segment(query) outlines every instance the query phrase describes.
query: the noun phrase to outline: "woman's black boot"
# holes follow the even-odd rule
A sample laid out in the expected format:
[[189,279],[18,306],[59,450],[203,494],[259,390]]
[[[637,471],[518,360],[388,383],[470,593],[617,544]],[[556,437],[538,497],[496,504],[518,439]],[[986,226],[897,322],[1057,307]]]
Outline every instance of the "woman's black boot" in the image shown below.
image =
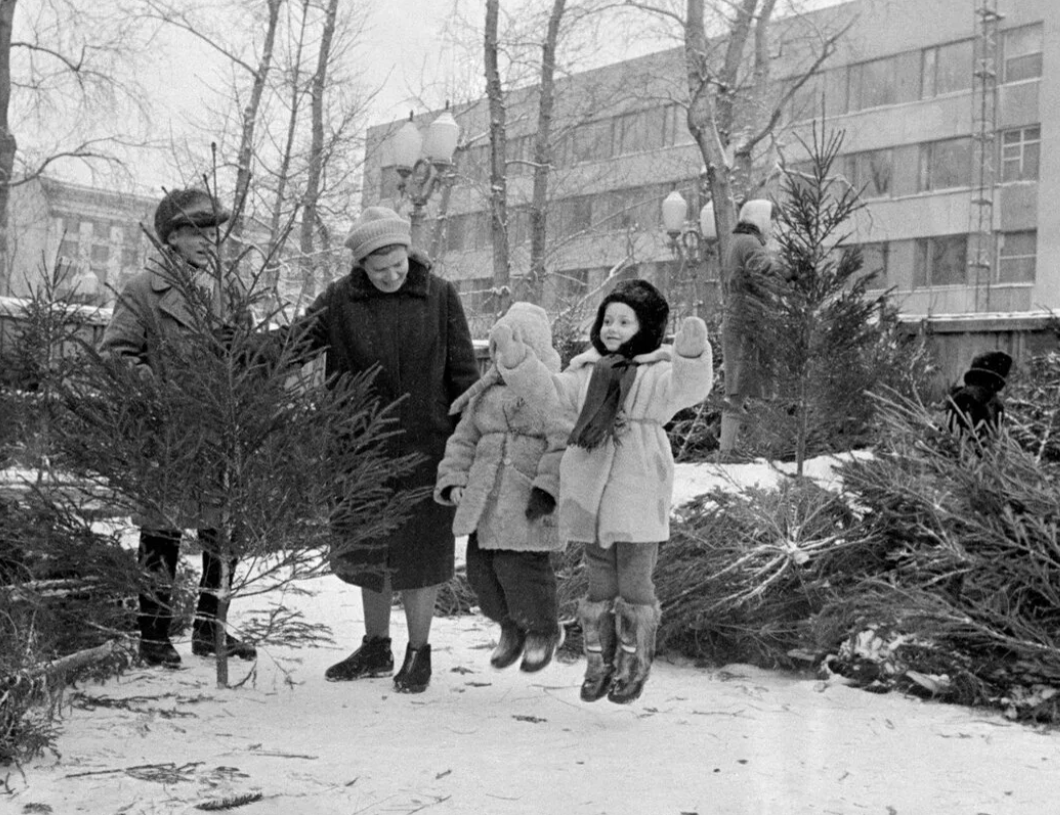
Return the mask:
[[325,673],[326,681],[348,681],[361,678],[385,676],[392,673],[394,664],[391,648],[391,639],[377,636],[371,638],[366,635],[362,640],[362,645],[347,658],[327,669]]
[[410,644],[407,648],[403,665],[394,678],[395,690],[400,693],[420,693],[426,690],[431,677],[431,644],[425,644],[415,649]]

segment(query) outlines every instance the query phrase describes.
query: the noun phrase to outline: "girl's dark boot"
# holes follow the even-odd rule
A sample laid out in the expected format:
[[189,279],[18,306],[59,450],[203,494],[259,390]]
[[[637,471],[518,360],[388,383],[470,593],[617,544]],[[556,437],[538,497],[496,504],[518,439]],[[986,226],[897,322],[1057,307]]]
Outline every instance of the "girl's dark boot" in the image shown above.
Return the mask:
[[431,644],[425,644],[415,649],[410,644],[407,648],[403,665],[394,678],[395,690],[400,693],[421,693],[428,687],[431,676]]
[[607,695],[612,683],[617,638],[612,600],[592,601],[585,598],[580,602],[579,613],[583,634],[584,649],[587,663],[585,675],[581,688],[581,699],[586,702],[594,702]]
[[656,633],[661,612],[658,604],[631,604],[619,598],[615,604],[616,625],[619,642],[614,679],[608,694],[609,701],[619,704],[628,704],[639,698],[649,675],[655,653]]
[[495,669],[505,669],[515,663],[522,654],[526,637],[526,633],[514,622],[507,620],[501,623],[501,632],[499,642],[491,654],[490,663]]
[[358,679],[390,675],[393,671],[394,664],[390,637],[366,636],[362,640],[362,645],[347,658],[327,669],[325,673],[326,681],[348,681]]

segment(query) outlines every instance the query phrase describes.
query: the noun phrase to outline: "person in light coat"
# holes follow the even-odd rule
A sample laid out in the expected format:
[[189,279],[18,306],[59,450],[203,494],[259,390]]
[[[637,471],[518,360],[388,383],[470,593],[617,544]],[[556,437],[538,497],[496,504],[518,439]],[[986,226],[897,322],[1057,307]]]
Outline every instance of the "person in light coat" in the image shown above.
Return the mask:
[[675,466],[664,425],[680,410],[698,403],[708,396],[713,381],[713,358],[704,322],[695,316],[684,320],[673,347],[662,345],[669,314],[668,304],[654,286],[640,279],[619,283],[602,301],[590,333],[592,348],[572,360],[566,371],[554,376],[523,342],[502,327],[494,332],[500,373],[511,387],[535,407],[577,417],[560,468],[559,532],[562,539],[584,542],[589,588],[580,608],[588,667],[581,691],[582,700],[594,701],[606,695],[614,703],[629,703],[639,697],[650,672],[660,612],[652,576],[661,542],[669,538],[669,519]]
[[[534,673],[548,665],[563,636],[558,620],[557,586],[549,553],[562,549],[553,513],[559,493],[559,463],[573,423],[522,398],[506,385],[494,361],[482,379],[454,402],[450,413],[463,414],[439,465],[434,497],[439,503],[457,506],[452,529],[455,536],[469,536],[466,557],[468,579],[484,615],[501,625],[500,640],[490,659],[498,670],[511,666],[522,655],[521,670]],[[528,345],[549,372],[560,372],[560,355],[554,350],[548,314],[532,303],[515,302],[494,327],[503,326]]]

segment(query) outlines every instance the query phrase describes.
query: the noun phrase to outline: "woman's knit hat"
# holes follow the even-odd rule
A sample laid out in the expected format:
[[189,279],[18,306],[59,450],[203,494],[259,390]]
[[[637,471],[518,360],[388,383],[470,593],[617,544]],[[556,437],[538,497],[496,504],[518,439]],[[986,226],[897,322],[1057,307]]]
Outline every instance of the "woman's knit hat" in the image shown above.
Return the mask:
[[365,209],[353,225],[344,243],[352,251],[355,262],[359,262],[376,250],[391,245],[401,245],[407,248],[411,245],[411,224],[392,209],[380,206],[372,206]]
[[202,189],[174,189],[167,193],[156,209],[154,217],[154,226],[159,242],[165,246],[168,242],[168,238],[178,227],[190,225],[200,227],[217,226],[227,221],[231,214],[218,201]]
[[603,344],[600,335],[606,309],[610,303],[617,302],[627,305],[636,313],[639,324],[639,331],[619,352],[628,357],[649,353],[660,347],[665,336],[669,314],[669,307],[664,297],[652,284],[644,280],[637,279],[619,282],[600,304],[590,334],[590,339],[594,348],[603,355],[610,353]]

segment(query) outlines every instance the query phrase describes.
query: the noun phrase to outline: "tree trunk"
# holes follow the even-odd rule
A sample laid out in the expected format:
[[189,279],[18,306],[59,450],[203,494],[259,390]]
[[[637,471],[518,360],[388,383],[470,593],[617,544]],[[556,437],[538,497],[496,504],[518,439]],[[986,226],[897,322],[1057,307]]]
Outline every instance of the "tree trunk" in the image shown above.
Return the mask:
[[287,226],[281,226],[297,129],[298,116],[302,94],[300,83],[305,37],[309,14],[309,0],[303,0],[302,16],[292,69],[289,118],[284,149],[277,175],[277,183],[270,222],[268,261],[265,271],[265,282],[270,292],[271,308],[278,308],[280,304],[277,288],[280,265],[278,259],[289,234]]
[[10,57],[14,16],[17,0],[0,0],[0,294],[9,295],[11,291],[11,274],[8,247],[8,203],[17,146],[15,136],[10,132],[9,113],[11,93],[11,80]]
[[498,34],[499,0],[487,0],[486,9],[485,44],[485,69],[490,117],[490,204],[493,263],[494,312],[499,315],[505,312],[512,299],[511,292],[506,173],[506,110],[498,64]]
[[302,208],[300,242],[300,250],[303,275],[303,291],[311,298],[315,295],[317,280],[318,255],[315,251],[314,233],[318,218],[318,207],[324,159],[324,96],[327,84],[327,74],[336,24],[338,0],[329,0],[318,54],[317,67],[312,81],[311,98],[311,141],[306,186]]
[[257,120],[266,83],[271,67],[280,10],[284,0],[268,0],[268,20],[261,58],[255,74],[249,101],[243,113],[243,126],[238,157],[232,228],[231,233],[236,251],[240,250],[241,239],[244,231],[243,218],[243,211],[249,191],[249,187],[252,170],[251,166],[254,153],[254,139]]
[[555,96],[554,78],[557,44],[560,27],[565,9],[566,0],[554,0],[542,53],[537,128],[534,141],[533,191],[530,212],[530,297],[534,302],[541,303],[546,272],[547,218],[548,190],[552,160],[552,121]]

